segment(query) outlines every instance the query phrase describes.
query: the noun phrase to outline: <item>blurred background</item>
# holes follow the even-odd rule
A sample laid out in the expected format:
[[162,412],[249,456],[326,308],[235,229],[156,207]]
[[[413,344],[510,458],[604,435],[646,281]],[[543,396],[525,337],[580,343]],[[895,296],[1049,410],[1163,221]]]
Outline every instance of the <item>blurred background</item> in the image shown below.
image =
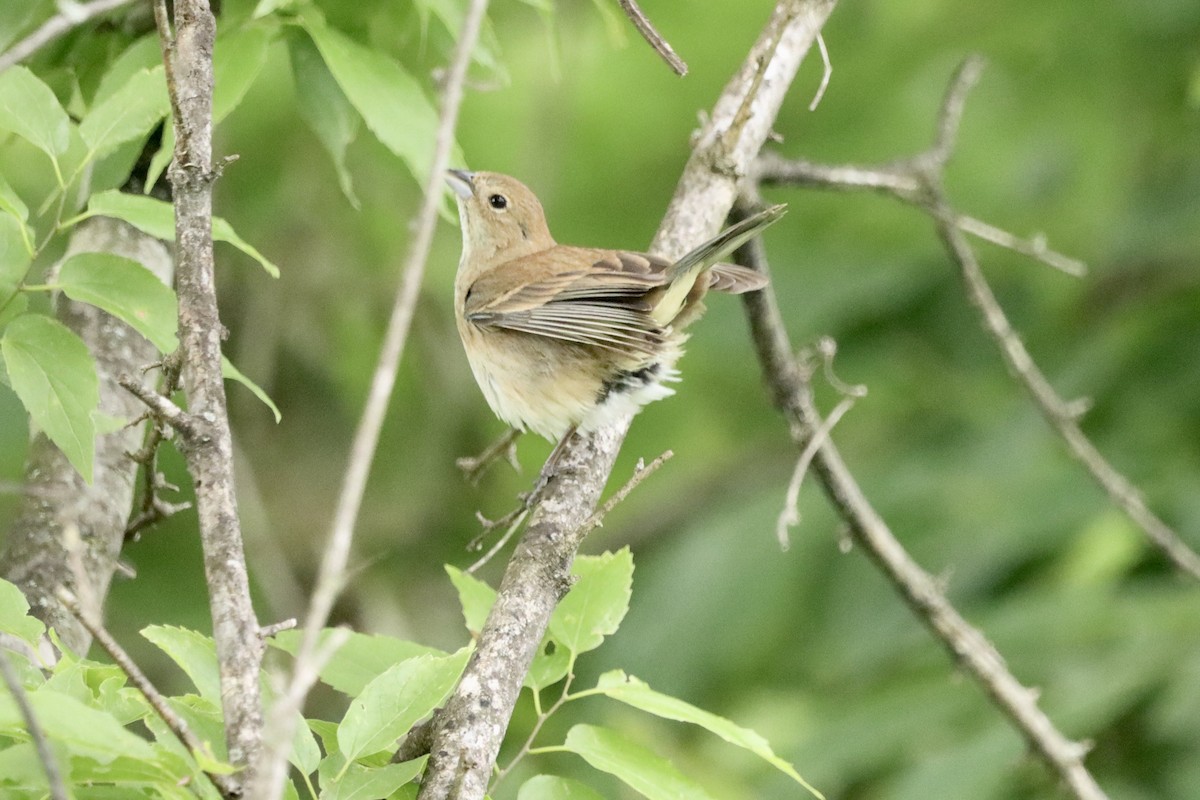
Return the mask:
[[[834,75],[817,110],[807,108],[822,75],[818,58],[806,61],[777,124],[779,153],[830,162],[875,162],[910,154],[929,144],[938,103],[954,68],[971,52],[989,63],[968,103],[947,186],[957,208],[1024,237],[1044,231],[1053,247],[1090,265],[1083,280],[980,243],[984,270],[1030,350],[1065,398],[1091,398],[1084,431],[1193,547],[1200,547],[1200,5],[1184,0],[1124,4],[1011,2],[983,6],[932,0],[902,3],[840,3],[825,30]],[[877,196],[771,190],[792,212],[765,236],[778,294],[797,347],[828,335],[838,340],[837,374],[869,389],[833,436],[877,510],[968,619],[994,640],[1019,680],[1042,691],[1042,705],[1067,735],[1095,743],[1088,763],[1112,799],[1200,798],[1200,588],[1172,571],[1071,458],[1008,374],[976,320],[928,218]],[[974,683],[964,677],[861,552],[844,546],[844,532],[810,479],[789,551],[781,553],[773,530],[797,453],[764,391],[738,300],[716,296],[693,334],[677,396],[649,407],[635,421],[609,488],[668,447],[676,457],[635,492],[584,545],[588,553],[631,545],[637,566],[632,609],[618,634],[580,662],[580,686],[618,666],[660,689],[756,729],[831,799],[1052,798],[1062,794]],[[261,619],[297,616],[305,602],[395,290],[420,190],[402,164],[364,129],[347,154],[359,208],[344,197],[329,158],[296,112],[286,46],[276,42],[248,97],[218,130],[217,153],[240,155],[218,184],[217,212],[284,270],[277,282],[232,248],[217,246],[222,308],[231,360],[269,392],[284,413],[281,424],[243,388],[230,385],[243,515]],[[689,136],[757,36],[773,5],[766,0],[641,4],[691,69],[683,80],[671,73],[611,4],[561,0],[549,14],[529,4],[493,3],[489,36],[499,67],[479,67],[462,112],[459,139],[468,167],[513,173],[538,191],[559,241],[630,249],[648,245],[689,152]],[[522,474],[500,464],[472,488],[453,465],[503,432],[473,383],[452,322],[451,291],[461,243],[455,223],[441,223],[357,532],[353,576],[336,621],[452,649],[468,639],[443,564],[470,565],[476,511],[500,516],[533,479],[551,444],[527,436],[519,445]],[[107,617],[114,632],[166,686],[184,680],[135,631],[154,622],[210,629],[193,511],[148,532],[125,552],[139,577],[114,584]],[[798,787],[762,763],[708,735],[591,700],[568,706],[542,734],[551,743],[574,721],[612,720],[671,758],[720,798],[799,797]],[[320,3],[334,25],[372,23],[364,33],[424,79],[442,64],[450,36],[404,3],[370,0],[345,21],[334,1]],[[27,431],[17,401],[0,393],[0,480],[19,482]],[[526,767],[583,776],[609,798],[629,795],[570,756],[545,756]],[[533,718],[523,703],[512,730],[519,743]],[[12,515],[16,497],[0,495],[0,530]],[[178,455],[165,457],[171,478],[188,483]],[[521,779],[514,774],[496,796],[513,798]],[[495,583],[501,558],[483,571]]]

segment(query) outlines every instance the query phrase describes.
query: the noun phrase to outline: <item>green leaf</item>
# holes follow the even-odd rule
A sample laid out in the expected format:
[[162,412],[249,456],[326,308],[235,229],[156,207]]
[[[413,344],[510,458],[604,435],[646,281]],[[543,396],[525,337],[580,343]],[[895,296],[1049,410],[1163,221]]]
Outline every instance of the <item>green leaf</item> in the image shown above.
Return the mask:
[[222,374],[223,378],[236,381],[251,391],[272,413],[277,424],[281,419],[281,413],[278,407],[265,391],[233,365],[226,356],[222,356]]
[[[155,238],[171,241],[175,240],[174,211],[172,204],[153,198],[126,193],[114,189],[95,194],[90,199],[87,211],[75,219],[76,222],[94,216],[108,216],[121,219]],[[273,277],[279,277],[279,269],[233,231],[232,227],[220,217],[213,217],[212,222],[213,239],[231,244],[256,260]]]
[[164,118],[170,108],[162,66],[136,72],[111,96],[94,106],[80,124],[79,131],[88,146],[90,158],[101,158],[114,150],[123,143],[143,138]]
[[578,580],[555,610],[549,624],[550,631],[558,640],[577,654],[594,649],[602,643],[604,636],[614,634],[628,610],[632,584],[633,560],[627,546],[616,553],[608,553],[598,556],[582,556],[577,559],[572,569]]
[[729,720],[694,706],[682,700],[657,692],[644,682],[619,670],[614,670],[600,675],[596,689],[610,698],[663,718],[698,725],[728,742],[751,752],[793,779],[816,797],[823,798],[822,794],[803,779],[789,763],[776,755],[767,740],[754,731],[737,725]]
[[[121,756],[148,759],[153,758],[153,750],[147,742],[125,729],[111,716],[95,709],[72,697],[44,687],[28,694],[30,703],[49,740],[66,748],[72,756],[89,758],[102,763],[108,763]],[[25,721],[7,692],[0,695],[0,735],[25,738]]]
[[457,591],[468,631],[473,635],[477,635],[482,629],[496,597],[496,592],[486,583],[450,565],[445,565],[445,569]]
[[389,797],[402,786],[410,782],[423,771],[428,756],[423,756],[406,762],[375,767],[369,767],[359,764],[351,763],[341,776],[328,783],[322,781],[321,800],[376,800]]
[[227,33],[223,29],[215,40],[214,52],[213,123],[218,123],[240,104],[249,88],[257,78],[266,60],[268,48],[275,34],[275,27],[262,24],[235,27]]
[[464,648],[454,654],[440,657],[427,655],[415,657],[395,665],[370,682],[351,703],[338,730],[339,747],[349,762],[379,752],[391,746],[417,722],[436,708],[452,690],[466,664],[471,649]]
[[69,118],[51,89],[24,66],[14,66],[0,74],[0,130],[10,131],[42,150],[57,164],[57,156],[65,152],[69,145]]
[[683,774],[667,760],[610,729],[587,725],[576,725],[568,731],[564,748],[581,756],[593,767],[613,775],[650,800],[711,800],[711,796]]
[[28,220],[28,208],[7,181],[0,173],[0,211],[10,214],[23,222]]
[[[93,107],[102,103],[122,89],[136,73],[149,70],[162,65],[162,56],[161,47],[157,33],[148,33],[124,48],[119,56],[111,63],[100,82],[92,99]],[[165,82],[163,86],[165,93]]]
[[540,646],[523,681],[524,686],[538,690],[551,686],[564,678],[570,669],[574,656],[568,648],[547,634]]
[[127,323],[149,340],[164,354],[174,351],[177,346],[177,300],[175,292],[151,272],[136,261],[109,253],[92,252],[75,254],[61,265],[57,281],[66,295],[75,300],[95,305]]
[[516,800],[604,800],[602,796],[588,786],[575,780],[549,775],[537,775],[522,785]]
[[[321,680],[338,691],[351,696],[359,695],[370,682],[399,662],[423,655],[446,656],[443,651],[391,637],[352,632],[344,643],[320,671]],[[269,644],[295,656],[299,649],[303,632],[298,630],[282,631],[269,640]],[[321,631],[320,638],[322,644],[333,632],[333,628]]]
[[174,157],[175,135],[172,117],[168,116],[164,124],[160,147],[151,159],[147,172],[143,193],[148,195],[154,188],[163,172],[167,169]]
[[215,645],[212,639],[198,632],[176,626],[150,625],[140,631],[141,635],[168,655],[188,676],[203,698],[218,706],[221,701],[221,690],[218,664]]
[[357,137],[362,117],[356,112],[330,72],[311,38],[293,30],[287,36],[288,49],[295,85],[299,113],[331,156],[342,191],[353,207],[358,208],[359,202],[353,190],[352,180],[346,165],[345,157],[347,146]]
[[98,380],[93,360],[85,344],[62,324],[48,317],[36,314],[25,314],[12,320],[6,328],[0,342],[11,387],[21,400],[33,421],[59,448],[90,485],[92,479],[95,444],[95,431],[92,413],[97,409],[99,400]]
[[418,181],[423,184],[430,168],[437,125],[437,112],[417,81],[396,62],[377,51],[364,46],[328,26],[318,13],[310,9],[300,15],[300,20],[312,38],[331,73],[351,103],[362,116],[368,127],[383,144],[404,161]]
[[18,587],[6,580],[0,578],[0,632],[10,634],[36,648],[45,630],[43,623],[29,615],[29,606],[25,597]]
[[321,758],[321,752],[312,731],[308,727],[302,716],[297,716],[295,732],[293,736],[293,744],[289,758],[290,762],[305,775],[309,775],[316,770]]
[[20,220],[10,215],[0,215],[0,313],[4,312],[6,306],[15,295],[28,270],[30,263],[30,255],[25,245],[27,231]]

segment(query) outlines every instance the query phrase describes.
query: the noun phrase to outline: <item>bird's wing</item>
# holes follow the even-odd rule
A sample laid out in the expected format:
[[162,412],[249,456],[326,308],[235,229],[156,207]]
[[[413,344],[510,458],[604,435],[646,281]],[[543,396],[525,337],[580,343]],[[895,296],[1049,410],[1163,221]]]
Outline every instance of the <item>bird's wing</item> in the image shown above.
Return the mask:
[[515,330],[603,348],[631,355],[653,355],[662,345],[666,331],[648,314],[653,305],[652,295],[662,287],[670,261],[643,254],[558,246],[502,265],[481,277],[470,287],[463,312],[468,320],[478,325]]

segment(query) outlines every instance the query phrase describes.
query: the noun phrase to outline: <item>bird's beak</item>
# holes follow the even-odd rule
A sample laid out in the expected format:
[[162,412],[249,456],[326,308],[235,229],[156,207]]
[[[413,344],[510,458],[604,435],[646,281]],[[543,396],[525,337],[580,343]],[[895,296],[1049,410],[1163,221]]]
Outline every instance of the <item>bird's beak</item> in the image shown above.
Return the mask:
[[446,171],[445,180],[452,191],[459,197],[465,200],[472,197],[474,190],[473,183],[474,173],[468,171],[456,169],[450,169]]

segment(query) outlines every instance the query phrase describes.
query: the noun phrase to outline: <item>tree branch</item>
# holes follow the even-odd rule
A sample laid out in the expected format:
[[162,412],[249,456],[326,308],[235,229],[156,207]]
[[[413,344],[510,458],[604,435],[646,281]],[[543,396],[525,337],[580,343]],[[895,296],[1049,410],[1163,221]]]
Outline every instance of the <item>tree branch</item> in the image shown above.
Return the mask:
[[135,0],[94,0],[88,3],[59,3],[60,12],[49,19],[35,31],[0,55],[0,73],[30,56],[41,48],[75,28],[98,16],[126,5],[132,4]]
[[173,107],[176,138],[174,158],[168,173],[173,190],[176,230],[180,344],[189,417],[197,431],[181,439],[181,448],[194,482],[209,599],[220,672],[224,724],[230,761],[245,768],[243,782],[252,785],[262,727],[259,675],[263,646],[251,600],[234,484],[233,450],[221,369],[221,342],[224,332],[218,316],[211,231],[213,170],[212,159],[212,116],[214,19],[207,0],[177,0],[174,4],[175,37],[169,30],[164,0],[155,0],[154,8]]
[[71,796],[66,789],[58,761],[16,672],[4,648],[0,646],[0,676],[24,720],[27,731],[34,745],[35,750],[46,774],[49,787],[49,797],[53,800],[68,800]]
[[935,144],[931,149],[916,156],[880,166],[825,166],[803,161],[787,161],[775,155],[763,155],[756,166],[754,176],[765,184],[805,185],[839,190],[862,189],[877,191],[922,209],[934,219],[940,236],[953,262],[958,266],[969,301],[979,313],[982,326],[996,344],[1011,373],[1030,395],[1039,411],[1066,444],[1070,453],[1165,557],[1185,574],[1200,580],[1200,556],[1182,538],[1147,507],[1138,489],[1109,463],[1078,426],[1079,412],[1059,396],[1017,335],[987,283],[963,232],[971,233],[1072,274],[1081,274],[1084,265],[1049,249],[1041,236],[1030,242],[951,209],[942,184],[942,171],[954,148],[966,94],[977,79],[983,62],[969,58],[957,72],[939,114]]
[[679,57],[666,39],[660,34],[634,0],[618,0],[619,5],[646,41],[661,57],[671,68],[675,73],[681,77],[686,75],[688,70],[687,64]]
[[[197,759],[206,752],[206,745],[191,731],[186,722],[171,708],[166,699],[154,686],[133,660],[102,624],[81,606],[77,598],[67,590],[61,590],[58,598],[89,632],[123,672],[176,737]],[[206,775],[225,799],[241,797],[241,789],[236,779],[228,775],[205,771]]]
[[[1064,737],[1037,705],[1037,693],[1015,679],[992,644],[960,616],[937,586],[937,582],[912,559],[864,495],[828,436],[822,436],[812,464],[825,492],[859,544],[893,584],[910,607],[1010,719],[1040,758],[1064,781],[1078,800],[1104,800],[1106,796],[1082,763],[1087,748]],[[776,405],[785,415],[793,439],[803,450],[827,428],[815,405],[808,369],[796,363],[773,289],[744,295],[756,349]],[[762,243],[754,240],[738,252],[740,262],[769,274]]]
[[[562,452],[558,474],[551,480],[507,568],[496,599],[460,683],[435,718],[431,755],[419,796],[420,800],[476,800],[483,797],[523,680],[555,606],[569,586],[569,570],[581,538],[581,525],[591,516],[630,422],[627,418],[587,436],[575,436]],[[651,249],[659,255],[677,257],[716,232],[725,219],[737,192],[737,186],[767,137],[784,96],[802,60],[834,6],[836,0],[781,0],[743,65],[725,89],[701,132]]]
[[[88,486],[59,449],[40,432],[32,439],[25,469],[25,495],[0,557],[0,574],[21,587],[35,615],[57,631],[63,643],[75,653],[85,654],[92,640],[88,631],[60,605],[56,593],[61,585],[96,606],[88,610],[98,618],[118,560],[132,503],[138,465],[126,455],[140,446],[144,427],[135,424],[97,437],[93,482]],[[120,376],[156,359],[157,350],[132,328],[95,306],[58,297],[56,316],[85,342],[97,367],[101,411],[120,419],[137,419],[143,406],[120,386]],[[121,221],[107,217],[85,221],[72,232],[65,258],[81,252],[108,252],[135,260],[170,285],[175,267],[165,244]],[[70,541],[63,535],[68,529],[78,532]]]

